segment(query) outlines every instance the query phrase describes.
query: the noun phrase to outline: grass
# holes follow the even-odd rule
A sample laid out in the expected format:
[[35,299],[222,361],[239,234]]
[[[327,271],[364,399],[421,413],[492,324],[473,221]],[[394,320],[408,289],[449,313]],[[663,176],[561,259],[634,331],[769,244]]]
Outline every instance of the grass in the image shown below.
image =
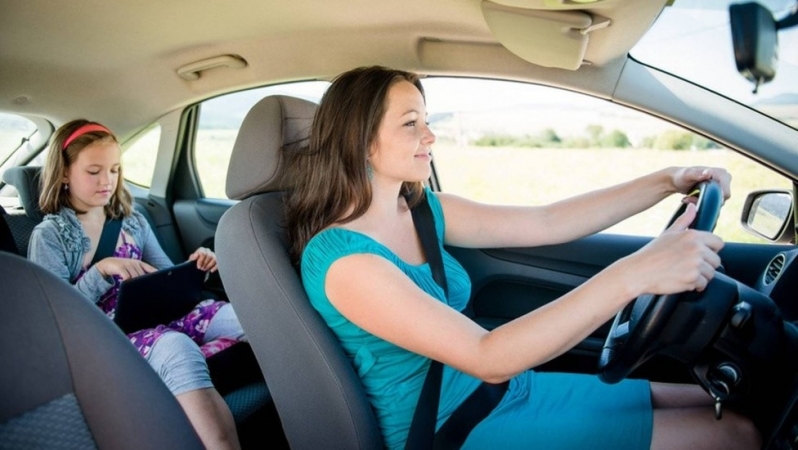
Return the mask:
[[[744,201],[748,193],[754,190],[768,188],[790,189],[791,185],[788,179],[734,152],[727,150],[695,151],[682,151],[643,149],[554,149],[461,147],[437,143],[433,151],[436,167],[442,190],[465,196],[478,201],[498,204],[537,205],[549,203],[595,189],[609,186],[668,166],[701,165],[724,167],[732,174],[732,196],[723,207],[716,231],[725,240],[735,242],[765,242],[742,229],[739,223]],[[609,229],[609,232],[651,236],[660,233],[679,205],[679,196],[673,196],[653,208]]]

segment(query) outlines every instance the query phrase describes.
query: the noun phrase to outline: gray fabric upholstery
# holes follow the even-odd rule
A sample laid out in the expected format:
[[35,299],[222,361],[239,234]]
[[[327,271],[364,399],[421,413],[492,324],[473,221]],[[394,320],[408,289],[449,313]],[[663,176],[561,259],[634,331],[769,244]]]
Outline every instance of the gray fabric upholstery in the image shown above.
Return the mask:
[[[0,265],[3,269],[0,279],[3,312],[0,316],[0,338],[4,368],[0,373],[0,421],[3,427],[26,422],[26,416],[44,424],[40,427],[27,428],[32,433],[48,433],[52,428],[81,422],[68,401],[63,405],[67,414],[45,414],[52,422],[45,425],[37,413],[58,405],[59,399],[74,397],[93,441],[99,449],[180,448],[203,448],[200,441],[179,405],[154,372],[115,325],[98,309],[68,284],[42,268],[18,256],[0,252]],[[73,433],[71,429],[63,428],[63,433]]]
[[241,200],[257,193],[280,191],[286,187],[280,173],[284,160],[280,149],[286,146],[288,150],[305,144],[315,112],[316,105],[311,102],[296,98],[284,96],[271,96],[265,98],[252,107],[241,126],[231,155],[226,182],[226,193],[229,198]]
[[8,168],[3,174],[3,181],[12,186],[17,190],[22,211],[8,211],[4,218],[10,229],[17,248],[17,253],[26,257],[29,239],[34,227],[42,220],[44,215],[39,207],[39,202],[41,166],[21,166]]
[[8,168],[3,174],[3,181],[15,187],[18,192],[20,203],[28,217],[37,222],[42,220],[44,215],[39,207],[40,180],[41,170],[41,166],[19,166]]
[[[298,273],[290,261],[285,233],[282,224],[284,216],[283,197],[275,180],[279,180],[284,144],[296,143],[302,137],[295,134],[297,121],[289,118],[304,117],[303,122],[310,124],[308,114],[314,105],[297,99],[276,96],[263,99],[245,119],[234,148],[228,175],[228,195],[245,199],[229,209],[221,219],[216,234],[216,249],[222,278],[267,381],[289,443],[293,449],[375,449],[383,447],[376,419],[358,377],[334,335],[308,301]],[[263,134],[266,130],[273,135],[267,139]],[[257,174],[265,178],[258,181]]]
[[89,431],[88,426],[82,413],[76,397],[70,393],[12,419],[0,425],[0,450],[36,449],[67,450],[93,449],[97,447]]
[[23,257],[27,257],[27,251],[30,237],[34,228],[41,222],[30,217],[23,212],[15,211],[4,214],[3,218],[8,226],[16,246],[16,253]]
[[4,208],[0,205],[0,251],[10,252],[12,253],[19,254],[18,246],[14,238],[14,234],[9,225],[8,221],[6,220],[7,214]]

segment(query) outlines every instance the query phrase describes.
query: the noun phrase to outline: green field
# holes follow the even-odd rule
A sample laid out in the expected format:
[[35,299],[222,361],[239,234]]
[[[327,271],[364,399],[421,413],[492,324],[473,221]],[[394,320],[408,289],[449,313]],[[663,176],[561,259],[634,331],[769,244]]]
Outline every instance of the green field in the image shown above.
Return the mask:
[[[790,181],[782,176],[730,150],[690,151],[639,149],[549,149],[458,147],[451,145],[436,145],[433,153],[437,171],[443,190],[463,195],[478,201],[505,204],[544,204],[594,189],[611,185],[669,166],[690,165],[707,165],[725,167],[732,175],[732,197],[724,206],[716,232],[726,240],[736,242],[764,242],[742,229],[739,223],[745,197],[753,190],[768,188],[791,189]],[[679,205],[679,196],[673,196],[655,207],[612,228],[610,232],[644,235],[652,235],[661,231]]]

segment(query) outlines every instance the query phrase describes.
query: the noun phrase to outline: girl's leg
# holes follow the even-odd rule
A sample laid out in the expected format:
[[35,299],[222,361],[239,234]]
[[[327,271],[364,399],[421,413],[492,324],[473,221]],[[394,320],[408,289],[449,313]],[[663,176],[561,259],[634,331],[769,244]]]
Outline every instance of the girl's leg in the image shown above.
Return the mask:
[[207,388],[188,391],[180,394],[175,397],[181,405],[206,448],[211,449],[240,449],[234,421],[231,412],[222,398],[214,388]]
[[652,406],[654,407],[654,424],[651,449],[679,449],[683,448],[698,449],[756,449],[762,447],[761,438],[757,429],[748,418],[725,409],[721,420],[715,419],[714,400],[700,386],[684,384],[651,383]]
[[240,447],[233,417],[224,401],[213,386],[204,357],[199,348],[187,335],[177,332],[168,332],[160,336],[146,359],[159,375],[171,392],[175,395],[205,446],[210,449],[236,449]]
[[244,339],[244,331],[235,313],[231,304],[227,303],[218,310],[210,321],[204,336],[204,342],[209,342],[219,338],[228,338],[238,340]]

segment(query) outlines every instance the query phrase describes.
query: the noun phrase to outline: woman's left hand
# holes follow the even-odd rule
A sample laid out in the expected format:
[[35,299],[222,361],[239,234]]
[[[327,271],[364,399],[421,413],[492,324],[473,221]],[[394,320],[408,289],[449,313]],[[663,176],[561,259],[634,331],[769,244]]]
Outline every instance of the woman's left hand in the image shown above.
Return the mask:
[[189,256],[188,261],[197,261],[197,265],[200,270],[214,272],[217,270],[217,263],[215,254],[209,249],[201,247]]
[[695,167],[678,168],[673,174],[672,182],[676,190],[680,193],[687,195],[692,188],[700,182],[712,179],[718,182],[723,192],[724,200],[728,199],[731,194],[731,190],[730,185],[732,176],[723,168],[712,167],[694,166]]

